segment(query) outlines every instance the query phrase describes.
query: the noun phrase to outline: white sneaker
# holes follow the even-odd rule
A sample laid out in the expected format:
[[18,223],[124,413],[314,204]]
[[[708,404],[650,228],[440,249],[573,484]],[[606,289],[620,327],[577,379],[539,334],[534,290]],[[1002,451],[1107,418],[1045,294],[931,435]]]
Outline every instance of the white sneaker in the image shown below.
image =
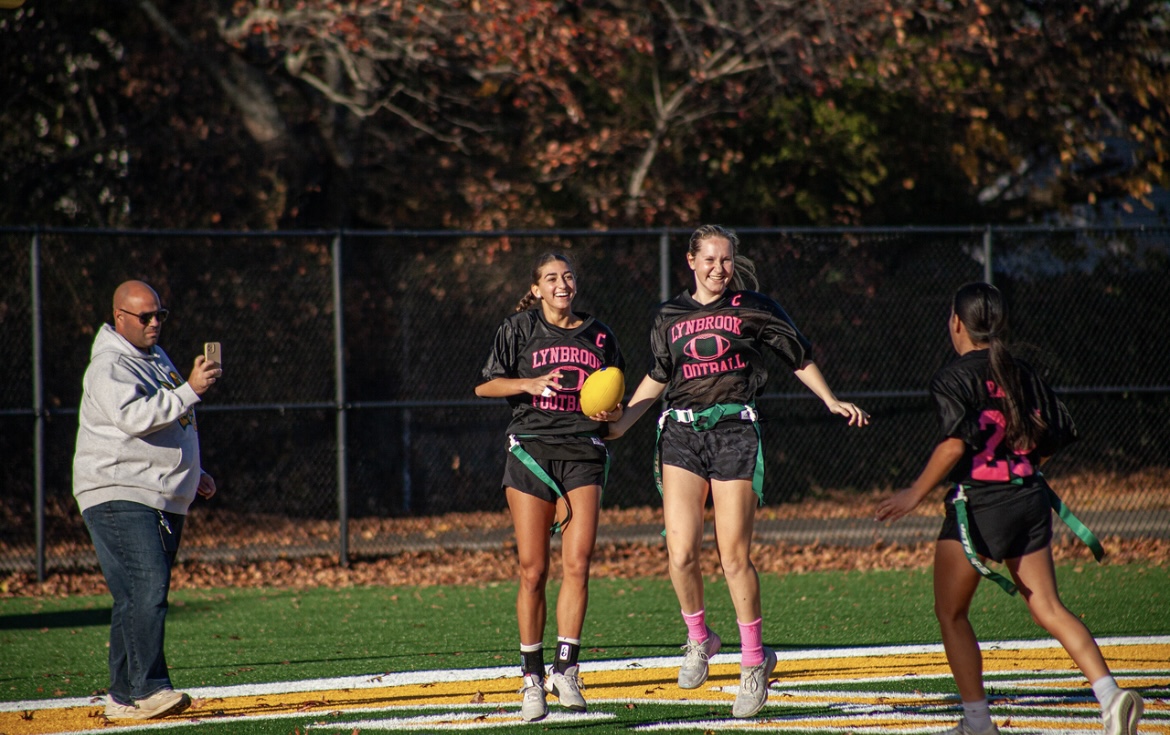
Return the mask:
[[523,696],[521,710],[522,719],[526,722],[535,722],[543,719],[548,715],[548,710],[542,677],[536,674],[526,674],[523,678],[523,683],[520,691]]
[[701,643],[688,639],[685,645],[681,647],[685,652],[678,676],[678,686],[683,689],[694,689],[700,687],[707,679],[709,675],[709,659],[719,651],[721,646],[721,638],[707,627],[708,636],[706,640]]
[[545,691],[557,695],[561,705],[571,710],[579,712],[585,712],[587,708],[582,693],[583,683],[579,675],[579,665],[574,665],[562,673],[550,668],[548,675],[543,686]]
[[954,727],[938,735],[1001,735],[998,727],[992,721],[990,728],[982,731],[976,731],[969,725],[964,716]]
[[1107,706],[1102,708],[1102,716],[1105,735],[1134,735],[1137,731],[1138,724],[1142,717],[1144,709],[1143,699],[1135,691],[1127,689],[1120,689]]
[[741,669],[741,674],[739,691],[732,709],[732,716],[736,718],[745,718],[753,716],[762,709],[767,699],[769,679],[777,664],[777,657],[774,650],[764,647],[765,660],[759,665]]

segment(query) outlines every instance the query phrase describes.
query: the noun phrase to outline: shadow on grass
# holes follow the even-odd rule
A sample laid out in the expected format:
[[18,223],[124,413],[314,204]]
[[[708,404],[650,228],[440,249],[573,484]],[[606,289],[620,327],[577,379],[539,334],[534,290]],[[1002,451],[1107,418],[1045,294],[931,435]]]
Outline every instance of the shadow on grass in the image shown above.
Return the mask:
[[93,626],[110,626],[112,612],[110,608],[63,611],[44,613],[8,615],[0,615],[0,630],[40,629],[45,628],[73,628]]

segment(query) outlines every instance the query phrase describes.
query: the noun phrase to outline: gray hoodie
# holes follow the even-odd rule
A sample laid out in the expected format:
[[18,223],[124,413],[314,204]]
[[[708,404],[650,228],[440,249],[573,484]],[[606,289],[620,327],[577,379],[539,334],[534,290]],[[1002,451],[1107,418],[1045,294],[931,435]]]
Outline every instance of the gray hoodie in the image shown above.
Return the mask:
[[185,514],[196,494],[200,473],[199,443],[193,406],[201,399],[185,381],[163,350],[156,345],[146,354],[132,345],[108,324],[103,324],[95,339],[83,381],[83,393],[73,471],[74,493],[81,511],[111,500],[127,500],[170,512]]

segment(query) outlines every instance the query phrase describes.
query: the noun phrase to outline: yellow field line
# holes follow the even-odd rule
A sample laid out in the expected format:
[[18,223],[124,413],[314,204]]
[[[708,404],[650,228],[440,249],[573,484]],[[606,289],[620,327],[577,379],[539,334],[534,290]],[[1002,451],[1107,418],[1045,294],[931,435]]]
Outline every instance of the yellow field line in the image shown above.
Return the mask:
[[[363,687],[295,692],[300,682],[287,682],[288,691],[273,691],[274,684],[263,685],[263,694],[247,694],[247,686],[208,688],[183,715],[150,722],[105,719],[101,700],[56,707],[49,701],[4,704],[7,711],[0,711],[0,735],[44,735],[105,730],[142,729],[278,716],[320,718],[343,712],[377,712],[400,717],[425,711],[461,711],[478,706],[492,712],[493,717],[516,723],[518,675],[509,669],[485,670],[485,678],[451,681],[452,671],[414,672],[412,683],[381,686],[378,676],[365,680]],[[792,706],[857,705],[874,711],[809,719],[818,728],[885,728],[898,720],[884,713],[885,701],[895,695],[904,709],[948,704],[942,696],[906,695],[904,680],[916,677],[946,677],[950,675],[942,651],[867,656],[855,649],[840,658],[826,651],[786,652],[773,675],[773,702]],[[589,702],[714,703],[729,707],[738,685],[739,666],[724,655],[712,664],[709,682],[698,690],[680,690],[676,684],[677,667],[661,665],[664,660],[610,661],[582,665]],[[1014,672],[1029,680],[1040,674],[1041,680],[1012,682],[1027,692],[1082,687],[1091,698],[1091,692],[1063,650],[1053,642],[1050,647],[1002,648],[987,643],[983,663],[991,681]],[[1126,686],[1170,688],[1170,641],[1158,638],[1156,642],[1101,646],[1107,660]],[[1095,721],[1096,704],[1069,702],[1060,707],[1087,722]],[[1142,724],[1142,734],[1170,735],[1169,718]],[[877,693],[854,689],[857,682],[891,681],[890,693]],[[766,717],[752,724],[739,722],[734,728],[775,730]],[[1147,712],[1168,712],[1165,699],[1147,702]],[[786,717],[783,729],[796,730],[803,717]],[[1027,713],[1010,718],[1015,725],[1025,728]],[[807,687],[814,683],[835,689],[829,693]],[[1067,732],[1083,729],[1076,724],[1056,729]],[[931,717],[940,721],[954,718],[952,714]]]

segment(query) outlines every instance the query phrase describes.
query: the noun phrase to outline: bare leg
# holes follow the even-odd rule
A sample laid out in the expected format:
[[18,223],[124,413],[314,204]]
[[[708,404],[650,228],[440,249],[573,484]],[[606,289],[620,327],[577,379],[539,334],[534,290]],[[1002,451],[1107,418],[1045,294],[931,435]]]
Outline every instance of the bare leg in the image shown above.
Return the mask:
[[545,590],[550,564],[550,528],[553,522],[556,505],[513,488],[508,487],[506,493],[515,531],[519,566],[519,587],[516,604],[521,644],[533,644],[543,641],[547,610]]
[[1011,573],[1024,599],[1027,603],[1033,620],[1059,641],[1090,683],[1110,674],[1108,667],[1094,638],[1083,622],[1066,608],[1059,598],[1050,546],[1021,557],[1005,560],[1005,564]]
[[663,502],[670,577],[683,613],[695,613],[704,608],[703,582],[699,557],[702,543],[704,506],[708,490],[707,480],[677,466],[663,465]]
[[976,702],[986,698],[982,675],[982,658],[977,638],[968,618],[969,608],[981,577],[966,557],[960,542],[953,540],[939,540],[936,545],[934,564],[934,584],[935,610],[946,655],[961,698],[965,702]]
[[[590,566],[596,540],[601,492],[601,486],[593,485],[572,489],[568,495],[573,511],[571,522],[563,531],[562,544],[562,557],[563,579],[557,603],[557,628],[559,636],[576,639],[580,639],[587,607]],[[558,504],[565,503],[563,498]]]
[[754,524],[755,512],[758,502],[749,480],[712,481],[711,490],[715,508],[716,541],[721,563],[738,620],[744,624],[761,618],[760,590],[758,574],[750,557],[750,550]]

